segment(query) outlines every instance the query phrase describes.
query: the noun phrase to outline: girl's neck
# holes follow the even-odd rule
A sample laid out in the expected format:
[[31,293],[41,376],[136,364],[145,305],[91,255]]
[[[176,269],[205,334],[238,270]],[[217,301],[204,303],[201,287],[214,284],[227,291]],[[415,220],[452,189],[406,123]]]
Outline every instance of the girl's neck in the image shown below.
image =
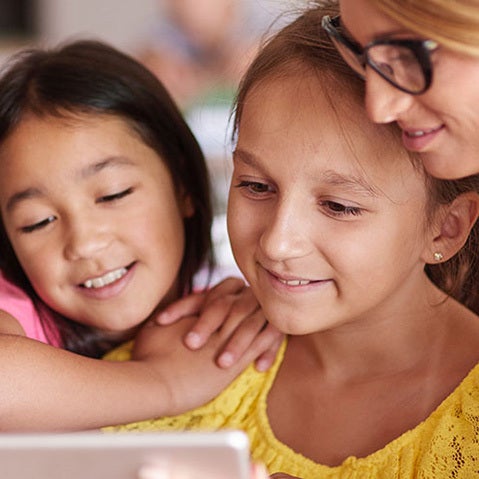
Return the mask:
[[[431,284],[419,301],[411,302],[399,312],[381,315],[377,314],[339,326],[333,329],[303,336],[291,337],[288,349],[294,348],[302,356],[304,361],[321,374],[324,380],[341,381],[358,380],[397,374],[434,364],[445,350],[452,349],[452,344],[461,343],[469,328],[457,327],[475,316],[471,312],[436,288]],[[458,354],[458,360],[462,361],[462,356]]]
[[445,297],[433,288],[426,297],[429,302],[419,302],[402,313],[361,321],[316,334],[290,337],[282,364],[267,397],[267,415],[274,434],[282,442],[316,462],[335,467],[351,456],[364,457],[380,449],[427,418],[458,385],[479,360],[479,318],[454,300],[439,301]]

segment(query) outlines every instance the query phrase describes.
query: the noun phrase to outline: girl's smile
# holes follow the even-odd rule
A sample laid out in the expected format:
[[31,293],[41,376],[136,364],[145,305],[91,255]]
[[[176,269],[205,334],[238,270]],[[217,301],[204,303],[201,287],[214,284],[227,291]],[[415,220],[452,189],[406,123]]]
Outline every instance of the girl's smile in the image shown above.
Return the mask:
[[121,294],[128,286],[133,279],[135,272],[135,263],[128,267],[129,268],[124,267],[111,271],[103,275],[87,280],[79,285],[82,294],[89,298],[93,298],[99,300],[106,300],[111,299]]
[[128,271],[126,267],[122,267],[112,271],[110,271],[105,274],[101,276],[86,280],[82,285],[83,286],[88,289],[92,288],[96,289],[104,287],[109,285],[117,281],[126,275]]
[[265,267],[258,263],[258,268],[263,270],[269,276],[273,286],[277,288],[281,291],[288,290],[295,291],[306,291],[312,288],[307,288],[309,287],[317,286],[324,283],[328,281],[324,279],[321,280],[317,279],[307,279],[303,277],[297,276],[290,273],[287,274],[277,273]]

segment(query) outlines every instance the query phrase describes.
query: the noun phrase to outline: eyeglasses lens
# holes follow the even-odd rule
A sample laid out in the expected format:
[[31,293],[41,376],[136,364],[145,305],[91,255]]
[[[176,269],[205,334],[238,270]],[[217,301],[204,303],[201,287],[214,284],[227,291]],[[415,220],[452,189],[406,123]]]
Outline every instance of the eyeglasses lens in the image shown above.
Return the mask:
[[365,75],[365,66],[363,60],[363,55],[358,56],[347,46],[343,43],[335,38],[334,36],[329,36],[332,42],[346,63],[363,79]]
[[367,54],[368,62],[372,68],[376,70],[379,74],[388,80],[393,84],[412,93],[420,92],[424,90],[426,81],[423,70],[417,57],[411,49],[405,46],[382,44],[377,44],[367,48]]

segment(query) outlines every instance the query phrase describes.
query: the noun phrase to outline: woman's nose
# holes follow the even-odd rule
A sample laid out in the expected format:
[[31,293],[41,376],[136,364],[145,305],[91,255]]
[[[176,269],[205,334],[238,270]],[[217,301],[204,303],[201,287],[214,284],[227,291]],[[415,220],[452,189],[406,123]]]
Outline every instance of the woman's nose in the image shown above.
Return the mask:
[[378,123],[388,123],[396,121],[401,118],[404,113],[409,110],[415,99],[413,95],[404,92],[392,85],[384,79],[376,72],[370,68],[366,68],[366,83],[365,104],[368,115],[373,122]]

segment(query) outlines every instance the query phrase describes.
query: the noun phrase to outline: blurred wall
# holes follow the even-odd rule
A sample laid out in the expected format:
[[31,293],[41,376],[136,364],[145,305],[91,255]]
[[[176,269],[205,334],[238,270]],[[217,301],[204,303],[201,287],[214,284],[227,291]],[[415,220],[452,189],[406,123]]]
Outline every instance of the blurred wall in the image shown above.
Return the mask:
[[119,48],[129,51],[134,51],[145,38],[145,34],[152,20],[158,13],[158,0],[38,0],[38,26],[42,43],[55,43],[76,37],[96,37],[112,43]]
[[[8,26],[0,22],[0,56],[13,49],[22,47],[26,44],[37,43],[49,45],[77,37],[95,37],[111,43],[120,48],[133,53],[151,33],[156,19],[161,15],[162,5],[162,0],[22,0],[31,14],[31,19],[25,20],[31,24],[31,29],[35,31],[35,35],[27,38],[8,31]],[[269,17],[280,11],[299,5],[306,0],[234,0],[248,5],[255,10],[255,15]],[[19,0],[0,0],[0,15],[4,18],[13,18],[17,13]]]

